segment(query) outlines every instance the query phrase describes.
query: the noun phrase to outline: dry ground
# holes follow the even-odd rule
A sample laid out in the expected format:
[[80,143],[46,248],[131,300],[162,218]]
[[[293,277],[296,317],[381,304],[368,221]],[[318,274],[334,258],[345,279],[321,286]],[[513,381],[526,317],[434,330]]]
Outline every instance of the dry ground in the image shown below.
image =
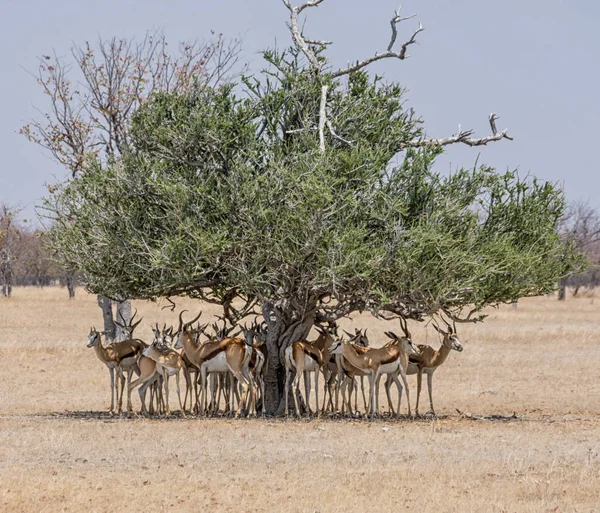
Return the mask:
[[[434,377],[434,396],[440,420],[367,421],[166,420],[110,418],[105,412],[109,404],[108,372],[85,345],[90,324],[101,325],[100,311],[93,298],[78,290],[78,298],[69,303],[65,289],[16,289],[11,300],[0,299],[0,357],[3,363],[0,382],[0,511],[204,511],[328,511],[583,512],[600,511],[600,300],[587,296],[560,303],[554,298],[524,299],[515,310],[508,306],[491,312],[484,325],[460,327],[459,335],[465,346],[463,354],[454,353]],[[152,303],[135,304],[145,318],[138,336],[150,337],[150,321],[174,321],[174,315]],[[383,330],[398,328],[364,315],[344,324],[344,328],[369,326],[372,340],[381,340]],[[414,340],[438,345],[438,337],[433,330],[411,325]],[[455,408],[487,420],[460,417]],[[190,309],[198,308],[191,301],[180,301]],[[414,377],[408,377],[415,395]]]

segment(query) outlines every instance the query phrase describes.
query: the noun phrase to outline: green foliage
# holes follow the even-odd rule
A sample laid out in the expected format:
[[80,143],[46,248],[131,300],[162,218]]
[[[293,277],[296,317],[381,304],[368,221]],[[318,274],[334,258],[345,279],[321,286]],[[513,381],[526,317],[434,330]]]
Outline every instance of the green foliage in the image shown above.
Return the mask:
[[[528,178],[522,179],[514,172],[500,174],[485,166],[444,176],[433,169],[439,147],[427,147],[397,156],[402,143],[422,136],[422,123],[405,105],[403,88],[359,71],[343,81],[302,68],[297,50],[264,53],[268,67],[256,76],[243,77],[241,83],[213,89],[199,86],[185,94],[161,93],[139,108],[129,129],[134,150],[108,166],[92,163],[88,172],[66,183],[47,200],[46,208],[54,222],[52,243],[69,265],[79,269],[89,290],[111,297],[153,298],[180,293],[195,295],[211,292],[217,299],[237,295],[287,301],[300,315],[315,305],[324,312],[341,314],[354,309],[387,310],[416,318],[445,309],[455,312],[470,304],[476,311],[487,305],[550,292],[560,277],[580,268],[583,260],[574,248],[561,242],[556,226],[565,208],[563,193],[555,185]],[[329,86],[325,152],[319,151],[319,110],[322,85]]]

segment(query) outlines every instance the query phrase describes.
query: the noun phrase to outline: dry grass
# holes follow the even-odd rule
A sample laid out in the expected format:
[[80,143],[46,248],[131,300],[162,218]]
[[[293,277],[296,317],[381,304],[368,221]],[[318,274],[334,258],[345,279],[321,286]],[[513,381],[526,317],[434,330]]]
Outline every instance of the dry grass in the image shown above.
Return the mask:
[[[69,302],[63,289],[17,289],[12,300],[0,299],[0,357],[4,363],[0,388],[0,511],[112,511],[116,508],[153,511],[269,511],[491,511],[495,512],[598,511],[600,507],[600,380],[599,311],[593,295],[560,303],[553,297],[522,301],[516,311],[507,306],[493,311],[484,325],[460,327],[459,334],[466,351],[453,354],[434,377],[435,404],[441,420],[363,421],[161,420],[111,418],[105,414],[109,404],[108,373],[85,344],[89,325],[102,322],[94,298],[80,292],[77,300]],[[150,337],[150,321],[173,321],[175,316],[152,303],[135,304],[145,318],[139,335]],[[390,326],[364,315],[343,326],[369,326],[374,341]],[[433,331],[414,327],[413,334],[416,341],[438,344]],[[456,414],[457,409],[497,420],[472,420]],[[194,310],[194,303],[182,300],[181,304]]]

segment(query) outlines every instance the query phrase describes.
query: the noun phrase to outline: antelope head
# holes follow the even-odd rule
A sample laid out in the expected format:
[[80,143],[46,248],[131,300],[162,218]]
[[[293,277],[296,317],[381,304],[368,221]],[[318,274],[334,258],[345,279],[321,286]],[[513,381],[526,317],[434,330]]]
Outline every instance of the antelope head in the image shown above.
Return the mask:
[[88,333],[88,343],[86,347],[90,348],[96,345],[96,344],[100,344],[101,335],[102,333],[97,331],[95,327],[91,327],[89,335]]
[[267,330],[266,323],[261,323],[263,324],[256,324],[255,338],[259,340],[254,344],[255,347],[259,347],[265,344],[266,344],[267,334]]
[[353,335],[348,332],[344,330],[344,332],[349,338],[348,343],[353,344],[358,346],[367,347],[369,346],[369,341],[367,335],[367,328],[365,328],[364,333],[359,329],[355,327],[355,334]]
[[244,341],[246,345],[251,346],[253,345],[253,341],[257,331],[257,329],[256,325],[253,325],[249,328],[246,326],[243,327],[242,330],[244,334]]
[[338,328],[337,324],[333,321],[328,321],[327,326],[317,323],[315,323],[315,327],[318,332],[322,335],[326,337],[333,338],[338,336]]
[[400,346],[404,352],[408,355],[412,355],[416,356],[420,355],[420,351],[418,348],[409,337],[400,337],[394,333],[390,331],[384,333],[387,336]]
[[452,327],[447,322],[447,330],[445,331],[438,327],[434,322],[433,326],[443,337],[442,344],[448,347],[449,349],[459,351],[457,352],[462,352],[464,348],[462,344],[458,338],[456,334],[456,326]]
[[153,345],[160,349],[163,348],[170,348],[174,336],[172,327],[166,328],[166,322],[161,330],[157,323],[153,330],[155,337]]
[[343,345],[346,343],[340,338],[336,338],[331,346],[329,347],[328,352],[331,354],[343,354]]
[[141,322],[144,318],[140,318],[137,322],[133,322],[137,314],[137,309],[136,309],[128,324],[123,317],[121,312],[119,312],[121,319],[122,323],[116,320],[113,322],[118,326],[127,333],[127,338],[132,338],[135,329]]
[[177,331],[172,334],[173,338],[177,337],[177,341],[174,348],[179,348],[183,347],[182,340],[181,342],[182,337],[189,329],[200,317],[202,314],[202,310],[192,321],[185,323],[183,321],[183,313],[188,310],[182,310],[179,315],[179,322]]

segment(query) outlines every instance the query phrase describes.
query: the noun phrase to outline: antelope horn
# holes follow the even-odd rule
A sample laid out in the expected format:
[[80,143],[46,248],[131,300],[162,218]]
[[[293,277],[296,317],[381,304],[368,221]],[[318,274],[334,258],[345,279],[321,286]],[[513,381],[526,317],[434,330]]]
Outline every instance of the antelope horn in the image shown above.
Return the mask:
[[199,319],[202,314],[202,311],[200,311],[198,315],[191,321],[186,323],[183,325],[183,329],[184,331]]
[[[132,331],[142,322],[143,318],[142,316],[137,322],[131,325]],[[135,315],[134,315],[131,320],[133,321]],[[136,312],[137,314],[137,309]]]
[[182,331],[183,325],[183,318],[182,320],[183,313],[187,311],[188,310],[182,310],[179,315],[179,323],[177,333],[179,333]]
[[123,317],[121,312],[119,311],[118,313],[122,320],[124,324],[121,323],[116,319],[113,321],[114,323],[115,324],[123,329],[125,329],[125,321]]

